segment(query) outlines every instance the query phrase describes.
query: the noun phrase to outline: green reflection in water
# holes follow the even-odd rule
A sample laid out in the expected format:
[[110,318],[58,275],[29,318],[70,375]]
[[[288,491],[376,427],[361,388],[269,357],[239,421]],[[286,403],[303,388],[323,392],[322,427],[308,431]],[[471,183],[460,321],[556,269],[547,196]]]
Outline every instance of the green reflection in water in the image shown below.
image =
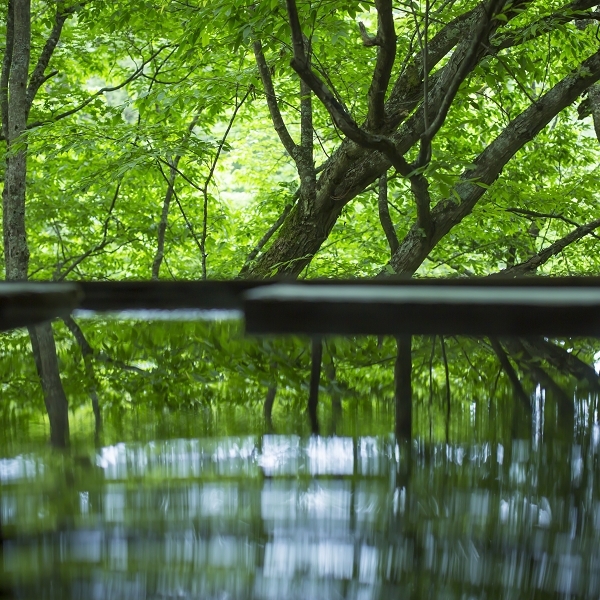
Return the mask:
[[[320,412],[323,437],[310,437],[305,411],[310,364],[308,339],[254,340],[243,338],[238,323],[82,323],[96,353],[92,378],[68,334],[57,326],[62,373],[71,404],[71,448],[52,451],[30,360],[20,332],[5,336],[6,377],[0,415],[0,513],[3,535],[2,584],[8,597],[61,599],[180,598],[495,598],[597,598],[600,593],[600,496],[597,483],[599,430],[596,394],[570,370],[547,360],[530,365],[509,342],[503,342],[533,413],[529,416],[487,340],[445,339],[413,339],[413,442],[397,445],[392,435],[394,340],[327,340],[324,349]],[[566,340],[559,346],[592,366],[596,343]],[[89,391],[95,384],[104,418],[104,430],[95,433]],[[278,386],[271,426],[262,417],[263,402],[270,385]],[[551,377],[555,387],[536,379],[534,366]]]
[[[4,530],[4,580],[17,598],[387,598],[409,593],[415,597],[597,597],[600,592],[600,551],[596,542],[600,525],[600,497],[597,482],[600,433],[596,414],[575,441],[546,440],[536,435],[511,440],[442,444],[419,440],[398,446],[391,435],[368,435],[382,426],[375,417],[344,426],[360,430],[358,437],[346,435],[315,437],[293,435],[233,434],[233,428],[254,428],[257,423],[223,422],[233,417],[220,415],[206,435],[189,436],[191,418],[149,413],[122,428],[136,439],[61,452],[42,447],[4,457],[0,462],[2,493],[0,508]],[[221,427],[230,428],[226,435],[217,433]],[[581,405],[595,413],[595,405]]]

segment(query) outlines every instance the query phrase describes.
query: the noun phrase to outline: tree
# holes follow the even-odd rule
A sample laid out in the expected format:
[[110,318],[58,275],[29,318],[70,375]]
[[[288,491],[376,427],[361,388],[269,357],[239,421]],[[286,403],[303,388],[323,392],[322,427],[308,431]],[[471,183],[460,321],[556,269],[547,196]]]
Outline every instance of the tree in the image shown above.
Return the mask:
[[[6,280],[27,280],[30,253],[27,241],[25,221],[25,208],[27,165],[27,142],[24,138],[33,101],[40,87],[47,78],[45,73],[66,19],[74,11],[58,4],[52,29],[40,53],[33,71],[29,74],[31,45],[31,9],[30,0],[9,0],[6,15],[6,43],[0,79],[0,111],[2,119],[2,133],[6,144],[3,198],[3,227]],[[46,406],[50,420],[52,442],[56,445],[65,445],[69,437],[68,404],[60,379],[54,339],[50,323],[30,327],[29,332],[37,370],[43,391]]]
[[[346,137],[327,160],[317,181],[306,183],[301,174],[300,200],[272,245],[250,272],[261,277],[273,271],[299,274],[330,234],[343,208],[391,167],[403,178],[413,197],[416,215],[389,262],[390,272],[413,275],[443,239],[481,204],[485,196],[497,196],[491,187],[516,154],[537,167],[540,156],[525,146],[535,139],[540,146],[553,146],[552,136],[543,129],[551,122],[562,127],[574,117],[563,112],[591,87],[590,103],[596,106],[595,83],[600,77],[600,56],[594,49],[590,28],[564,25],[597,13],[588,12],[595,2],[575,2],[556,9],[546,4],[549,14],[540,16],[540,6],[534,2],[484,2],[473,6],[453,4],[436,12],[432,7],[396,9],[391,1],[376,2],[377,34],[372,38],[361,28],[364,44],[378,48],[365,108],[353,116],[334,87],[311,67],[311,48],[307,41],[315,35],[315,28],[303,27],[295,1],[287,2],[293,42],[292,67],[327,109],[333,123]],[[571,243],[599,226],[594,219],[550,252],[542,252],[525,267],[512,267],[512,273],[532,272]],[[539,219],[566,217],[555,203],[553,211],[512,212]],[[397,42],[394,26],[414,20],[413,36]],[[553,184],[548,164],[537,172],[539,188]],[[463,134],[480,139],[478,145],[461,143],[457,122],[463,124]],[[267,97],[272,98],[269,72],[261,69]],[[523,184],[532,182],[529,171],[518,178]],[[473,105],[486,113],[485,120],[472,112]],[[277,130],[277,107],[272,103],[271,113]],[[550,43],[540,51],[539,40],[543,35]],[[414,50],[411,44],[416,32],[420,48]],[[557,47],[568,48],[566,56],[552,50]],[[395,16],[404,9],[404,19]],[[394,66],[398,58],[403,68]],[[448,139],[440,137],[449,130]],[[526,229],[521,237],[532,234]],[[460,174],[460,164],[467,165]]]

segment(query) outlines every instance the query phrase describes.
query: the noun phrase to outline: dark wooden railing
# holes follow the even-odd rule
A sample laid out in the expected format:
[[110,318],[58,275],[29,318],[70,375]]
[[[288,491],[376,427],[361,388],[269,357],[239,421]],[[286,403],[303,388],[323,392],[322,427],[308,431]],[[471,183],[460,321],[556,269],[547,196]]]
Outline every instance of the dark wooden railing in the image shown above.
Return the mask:
[[545,335],[600,335],[600,278],[455,279],[451,280],[399,279],[366,280],[256,281],[233,280],[227,281],[144,282],[0,283],[0,329],[4,330],[33,324],[66,315],[78,308],[102,312],[149,309],[237,309],[243,311],[248,334],[356,335],[361,334],[393,335],[416,334]]

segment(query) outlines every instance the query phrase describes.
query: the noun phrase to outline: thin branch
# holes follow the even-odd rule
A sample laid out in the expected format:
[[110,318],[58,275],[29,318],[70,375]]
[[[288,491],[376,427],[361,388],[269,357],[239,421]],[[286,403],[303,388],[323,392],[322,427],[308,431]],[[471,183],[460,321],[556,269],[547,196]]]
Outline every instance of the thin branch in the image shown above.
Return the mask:
[[367,129],[377,131],[382,128],[385,117],[385,98],[389,84],[396,55],[396,38],[392,7],[392,0],[374,0],[378,16],[378,24],[377,43],[378,47],[376,64],[368,94],[368,102]]
[[91,358],[94,356],[94,352],[85,335],[78,324],[70,315],[62,319],[65,324],[75,339],[80,348],[84,364],[86,374],[90,382],[90,387],[88,391],[92,405],[95,419],[95,423],[96,435],[102,430],[102,419],[97,390],[98,386]]
[[[523,209],[515,207],[510,207],[503,210],[516,214],[534,218],[545,219],[555,219],[559,220],[579,228],[581,224],[562,215],[553,213],[544,213],[527,209]],[[593,233],[590,233],[591,236],[600,239],[599,235]]]
[[491,276],[492,277],[515,277],[533,274],[541,266],[554,256],[560,253],[569,245],[589,234],[596,229],[600,227],[600,218],[585,225],[580,226],[565,236],[539,252],[528,260],[505,269]]
[[518,87],[533,105],[536,100],[527,89],[520,81],[518,77],[515,72],[511,69],[503,58],[496,51],[495,53],[491,47],[490,50],[490,54],[494,56],[499,63],[506,71],[514,81]]
[[238,113],[247,98],[254,88],[250,85],[243,97],[238,102],[236,98],[235,108],[220,142],[202,190],[204,202],[203,205],[203,225],[201,239],[200,243],[201,247],[201,256],[202,280],[207,278],[206,258],[207,258],[206,248],[208,217],[208,189],[218,162],[222,150]]
[[281,226],[292,209],[300,194],[299,190],[297,190],[291,202],[286,205],[282,213],[278,218],[262,237],[253,250],[249,253],[239,274],[238,277],[244,277],[248,272],[253,261],[255,260],[259,253]]
[[391,254],[393,256],[399,246],[399,242],[396,231],[390,216],[388,204],[388,196],[387,173],[384,173],[379,179],[378,202],[378,209],[380,222],[381,224],[390,248]]
[[[180,201],[177,193],[173,187],[172,192],[173,196],[185,222],[187,227],[191,234],[201,254],[202,252],[202,248],[201,243],[196,234],[191,223],[186,214]],[[170,180],[164,172],[160,163],[163,161],[158,161],[158,167],[161,174],[168,186],[170,184]]]
[[72,6],[63,10],[63,3],[59,1],[58,3],[53,27],[48,37],[39,57],[36,65],[31,75],[27,89],[27,101],[29,110],[40,87],[47,79],[57,73],[57,71],[45,76],[45,72],[48,67],[50,60],[59,41],[63,27],[68,17],[74,14],[77,7]]
[[177,167],[174,167],[173,164],[162,158],[158,157],[157,161],[162,164],[169,168],[169,169],[174,168],[175,172],[190,185],[199,192],[203,192],[203,187],[198,185],[193,181],[184,173]]
[[431,142],[444,123],[451,105],[452,104],[460,86],[468,74],[472,69],[481,45],[489,34],[490,25],[499,8],[503,6],[506,0],[491,0],[488,7],[483,6],[483,14],[473,35],[469,46],[455,74],[446,91],[433,121],[421,136],[419,156],[416,166],[424,166],[429,162],[431,155]]
[[43,121],[39,121],[28,124],[27,129],[32,129],[44,125],[57,122],[78,112],[87,106],[97,97],[107,92],[117,91],[130,83],[141,75],[145,66],[153,60],[165,49],[169,47],[169,45],[162,46],[137,68],[132,75],[116,86],[110,86],[104,87],[99,90],[77,106],[55,116],[50,119]]
[[[170,170],[170,175],[167,188],[165,195],[161,216],[158,226],[157,237],[157,248],[152,266],[152,273],[151,278],[158,281],[161,264],[164,257],[164,244],[170,206],[174,191],[174,186],[177,173],[176,169],[183,155],[177,154],[174,159],[172,168]],[[187,131],[182,141],[186,143],[193,131],[193,129],[197,123],[201,113],[194,116],[187,129]]]
[[454,341],[458,346],[467,362],[469,364],[469,368],[478,376],[481,381],[485,380],[486,378],[471,360],[468,353],[464,348],[459,338],[454,336]]
[[267,104],[275,130],[279,137],[281,142],[288,153],[296,161],[297,147],[290,134],[283,120],[277,101],[270,70],[265,58],[260,40],[256,40],[253,45],[254,54],[265,93]]
[[76,259],[73,262],[66,270],[56,277],[56,281],[62,281],[86,259],[90,256],[95,254],[107,246],[109,242],[108,237],[108,227],[121,187],[122,177],[118,182],[114,193],[106,216],[103,225],[102,240],[92,248],[85,252]]
[[6,19],[6,44],[2,66],[2,71],[0,75],[0,107],[2,123],[2,136],[5,140],[8,139],[8,89],[14,42],[14,0],[8,0]]

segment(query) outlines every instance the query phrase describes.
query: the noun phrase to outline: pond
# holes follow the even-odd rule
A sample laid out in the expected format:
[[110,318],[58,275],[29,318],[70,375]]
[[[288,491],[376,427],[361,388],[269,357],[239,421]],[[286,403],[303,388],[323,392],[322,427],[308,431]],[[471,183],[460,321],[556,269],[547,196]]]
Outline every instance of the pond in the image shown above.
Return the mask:
[[[374,339],[326,344],[325,353],[335,354],[336,384],[323,375],[320,411],[322,435],[311,435],[305,412],[310,353],[306,341],[285,341],[288,356],[304,344],[302,359],[285,368],[282,356],[277,371],[278,398],[270,424],[263,419],[262,400],[278,349],[270,345],[268,354],[226,345],[236,336],[212,337],[229,356],[256,356],[256,367],[232,365],[231,386],[207,382],[206,346],[197,346],[195,362],[176,352],[174,344],[189,344],[191,334],[183,323],[136,331],[145,356],[121,353],[118,360],[154,375],[150,390],[130,383],[144,374],[125,370],[120,404],[114,399],[113,362],[102,375],[105,427],[94,435],[92,411],[71,414],[71,446],[65,450],[52,449],[47,442],[47,425],[38,413],[29,412],[24,419],[5,417],[0,440],[0,514],[3,536],[1,570],[4,597],[24,599],[273,599],[316,598],[385,599],[393,597],[435,598],[597,598],[600,594],[600,453],[600,429],[597,394],[552,372],[573,404],[570,420],[561,411],[562,394],[523,375],[523,388],[529,394],[530,414],[482,349],[482,340],[420,338],[413,341],[413,437],[399,442],[394,435],[393,364],[385,354],[396,347],[391,341]],[[159,378],[158,360],[140,340],[147,334],[161,349],[160,358],[182,376],[180,360],[200,391],[184,390],[182,379]],[[580,356],[594,356],[595,342],[579,341]],[[254,401],[249,390],[251,373],[260,381]],[[189,403],[194,393],[202,402]]]

